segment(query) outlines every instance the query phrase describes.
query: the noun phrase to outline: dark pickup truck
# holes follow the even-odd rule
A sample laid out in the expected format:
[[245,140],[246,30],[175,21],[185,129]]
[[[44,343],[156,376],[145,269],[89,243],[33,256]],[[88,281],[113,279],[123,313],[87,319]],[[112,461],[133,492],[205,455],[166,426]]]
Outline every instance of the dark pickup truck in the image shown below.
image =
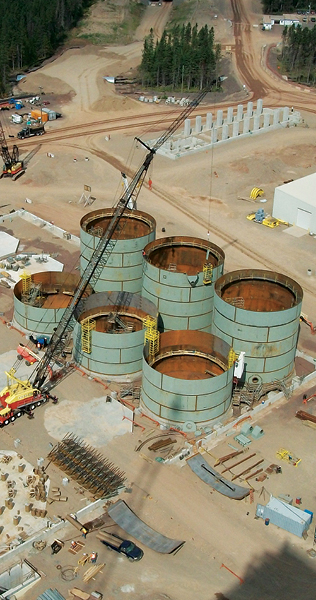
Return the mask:
[[139,561],[143,556],[143,550],[141,549],[132,542],[128,540],[124,540],[118,536],[101,530],[96,536],[103,544],[107,546],[109,550],[111,549],[123,554],[131,561]]

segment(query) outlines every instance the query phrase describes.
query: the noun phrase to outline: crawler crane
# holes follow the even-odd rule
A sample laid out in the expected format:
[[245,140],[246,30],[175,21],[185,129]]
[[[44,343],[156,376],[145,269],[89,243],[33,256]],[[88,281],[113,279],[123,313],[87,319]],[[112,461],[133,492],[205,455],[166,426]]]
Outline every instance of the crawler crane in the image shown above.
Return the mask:
[[4,132],[2,125],[0,120],[0,133],[1,155],[3,162],[3,169],[0,178],[5,177],[11,177],[13,181],[20,177],[25,172],[24,168],[23,161],[19,160],[19,150],[17,145],[13,145],[11,153],[8,148]]
[[[14,397],[20,392],[24,397],[25,402],[33,408],[49,397],[49,391],[59,383],[71,370],[74,365],[64,362],[63,355],[75,323],[75,317],[80,311],[82,299],[88,285],[93,287],[98,279],[102,270],[107,263],[116,243],[114,235],[120,223],[122,216],[130,213],[129,206],[135,206],[139,193],[150,165],[157,151],[176,130],[194,109],[198,106],[209,90],[202,91],[179,115],[163,135],[162,134],[151,148],[138,138],[136,138],[148,151],[143,162],[114,208],[112,217],[108,227],[101,237],[79,282],[72,299],[65,311],[48,345],[42,358],[37,364],[30,379],[26,381],[17,380],[14,367],[7,373],[8,377],[15,382],[13,386],[8,385],[0,394],[0,404],[3,408],[0,412],[0,427],[16,418],[15,410],[20,413],[23,408],[21,404],[15,409]],[[7,408],[10,404],[13,412],[9,415]]]

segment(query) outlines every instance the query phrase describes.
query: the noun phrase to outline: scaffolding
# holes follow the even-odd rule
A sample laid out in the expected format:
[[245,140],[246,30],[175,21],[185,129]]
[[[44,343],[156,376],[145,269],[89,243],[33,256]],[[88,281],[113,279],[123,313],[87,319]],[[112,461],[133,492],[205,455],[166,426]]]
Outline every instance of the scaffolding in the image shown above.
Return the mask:
[[94,319],[88,318],[82,322],[81,325],[81,346],[82,352],[84,352],[90,354],[91,352],[91,332],[96,329],[96,320]]
[[33,282],[32,277],[29,273],[24,272],[20,275],[22,282],[22,288],[21,299],[23,303],[28,304],[34,306],[39,306],[43,298],[41,294],[42,285],[40,282],[36,284]]
[[23,272],[20,276],[20,277],[22,281],[22,296],[26,296],[29,295],[32,281],[31,275],[29,273],[25,272]]
[[147,315],[143,322],[145,328],[144,343],[148,345],[149,359],[150,359],[157,355],[159,351],[159,339],[160,335],[157,329],[157,319],[148,315]]
[[212,283],[213,269],[213,267],[211,263],[204,263],[203,268],[203,284],[206,285]]
[[230,348],[228,355],[228,369],[230,369],[233,365],[236,360],[237,360],[238,356],[233,349],[234,348]]

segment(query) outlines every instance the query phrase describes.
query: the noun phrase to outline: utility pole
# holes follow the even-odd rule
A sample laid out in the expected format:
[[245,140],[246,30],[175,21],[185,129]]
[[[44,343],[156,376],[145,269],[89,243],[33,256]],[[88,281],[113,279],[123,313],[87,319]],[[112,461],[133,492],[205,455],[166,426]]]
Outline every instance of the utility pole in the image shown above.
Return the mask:
[[42,123],[42,95],[43,87],[41,86],[39,86],[40,94],[40,102],[41,118],[41,125]]

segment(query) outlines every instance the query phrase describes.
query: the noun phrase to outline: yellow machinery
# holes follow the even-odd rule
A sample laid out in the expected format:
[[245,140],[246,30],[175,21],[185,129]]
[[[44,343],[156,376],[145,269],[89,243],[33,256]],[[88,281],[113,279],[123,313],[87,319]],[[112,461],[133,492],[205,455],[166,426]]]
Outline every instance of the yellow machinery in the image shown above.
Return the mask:
[[250,198],[254,200],[263,195],[264,191],[260,188],[254,187],[251,192],[250,194]]
[[277,453],[277,456],[283,460],[296,467],[298,466],[298,465],[301,461],[301,459],[295,456],[289,451],[283,448],[280,448]]

